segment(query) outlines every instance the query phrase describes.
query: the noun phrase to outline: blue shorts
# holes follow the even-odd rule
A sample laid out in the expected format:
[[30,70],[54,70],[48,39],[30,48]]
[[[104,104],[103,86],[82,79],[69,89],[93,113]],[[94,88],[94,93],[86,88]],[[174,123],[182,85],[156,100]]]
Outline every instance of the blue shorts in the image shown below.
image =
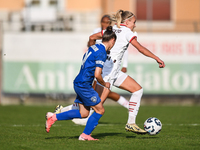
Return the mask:
[[75,85],[74,84],[74,89],[77,95],[77,96],[74,102],[77,103],[83,104],[85,106],[94,106],[100,103],[101,101],[101,100],[97,92],[91,87],[88,88],[84,87],[79,87]]

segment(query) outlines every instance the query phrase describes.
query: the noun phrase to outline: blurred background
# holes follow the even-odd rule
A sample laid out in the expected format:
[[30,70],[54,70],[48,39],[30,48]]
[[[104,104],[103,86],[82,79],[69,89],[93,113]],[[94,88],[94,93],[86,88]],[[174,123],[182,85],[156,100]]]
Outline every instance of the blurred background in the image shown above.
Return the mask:
[[[99,0],[0,0],[0,53],[1,57],[0,66],[0,85],[1,95],[0,104],[4,105],[9,104],[36,104],[40,103],[47,104],[68,102],[67,103],[73,102],[75,94],[73,88],[73,81],[79,70],[82,57],[87,48],[87,42],[91,34],[95,28],[100,27],[100,20],[103,15],[108,14],[114,14],[118,9],[128,10],[132,12],[136,15],[137,19],[135,31],[138,33],[138,41],[166,62],[166,68],[160,69],[155,61],[142,55],[133,47],[129,45],[128,68],[128,74],[136,80],[144,88],[143,104],[170,104],[193,105],[200,104],[200,0]],[[112,89],[128,98],[130,94],[118,89],[114,88]]]

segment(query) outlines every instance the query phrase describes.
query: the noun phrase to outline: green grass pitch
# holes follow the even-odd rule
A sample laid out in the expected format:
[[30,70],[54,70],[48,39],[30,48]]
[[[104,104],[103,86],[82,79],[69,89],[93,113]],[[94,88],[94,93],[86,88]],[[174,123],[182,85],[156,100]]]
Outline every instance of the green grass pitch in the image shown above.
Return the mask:
[[124,150],[128,149],[143,150],[160,149],[165,150],[178,149],[185,150],[200,149],[200,106],[141,106],[137,119],[137,124],[142,128],[145,120],[149,117],[156,117],[161,120],[163,125],[162,130],[159,134],[154,136],[146,135],[137,135],[130,132],[126,132],[124,128],[127,120],[128,114],[126,109],[120,106],[105,106],[106,111],[104,115],[100,120],[97,128],[93,131],[92,136],[99,139],[99,141],[79,141],[78,137],[83,132],[84,126],[75,125],[72,121],[57,121],[51,128],[50,133],[45,133],[45,115],[47,111],[53,111],[55,106],[0,106],[0,150],[65,150],[79,150],[83,149],[90,150]]

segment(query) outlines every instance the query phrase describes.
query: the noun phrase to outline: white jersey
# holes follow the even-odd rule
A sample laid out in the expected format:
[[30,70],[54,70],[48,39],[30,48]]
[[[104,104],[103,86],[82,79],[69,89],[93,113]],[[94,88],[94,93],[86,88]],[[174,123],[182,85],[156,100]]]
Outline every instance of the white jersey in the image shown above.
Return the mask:
[[[130,29],[123,25],[121,25],[119,29],[116,24],[115,26],[114,24],[113,29],[113,30],[116,34],[117,35],[117,39],[114,46],[113,47],[110,51],[110,56],[111,58],[109,62],[113,64],[105,64],[104,65],[103,72],[102,76],[103,76],[105,81],[108,82],[114,82],[117,78],[119,73],[122,60],[124,54],[127,49],[129,44],[132,40],[133,39],[137,37],[137,33],[136,32],[132,32]],[[113,65],[112,70],[109,69],[111,69],[110,66],[111,66]]]
[[116,34],[117,35],[117,39],[114,46],[113,47],[110,51],[110,55],[112,59],[115,62],[113,63],[121,64],[121,61],[125,51],[127,50],[129,44],[132,40],[133,38],[137,37],[137,33],[136,32],[132,32],[130,29],[123,25],[122,24],[120,28],[117,27],[117,25],[114,25],[113,28],[113,30]]

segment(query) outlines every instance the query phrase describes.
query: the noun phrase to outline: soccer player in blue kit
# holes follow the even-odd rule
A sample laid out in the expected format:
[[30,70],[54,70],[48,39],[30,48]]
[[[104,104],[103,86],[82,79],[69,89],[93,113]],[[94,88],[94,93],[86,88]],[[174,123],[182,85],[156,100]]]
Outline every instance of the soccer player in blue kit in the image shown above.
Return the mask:
[[[77,95],[76,99],[74,102],[79,104],[79,110],[70,110],[62,113],[56,114],[49,112],[47,112],[46,117],[46,124],[45,128],[47,133],[50,131],[50,127],[56,122],[54,121],[66,120],[70,120],[74,118],[85,118],[89,115],[90,109],[90,107],[94,109],[95,112],[90,116],[83,132],[79,137],[79,140],[99,140],[92,137],[91,138],[91,133],[95,128],[98,124],[99,119],[101,118],[104,113],[105,110],[103,106],[103,102],[106,98],[110,91],[110,83],[108,82],[104,82],[104,81],[101,74],[102,74],[102,69],[107,57],[107,51],[108,51],[114,46],[116,39],[116,35],[112,30],[112,26],[108,26],[102,38],[102,43],[96,44],[89,47],[88,51],[84,54],[80,71],[74,81],[74,89]],[[99,83],[104,87],[101,94],[101,98],[100,98],[98,93],[92,88],[92,84],[95,77]]]

